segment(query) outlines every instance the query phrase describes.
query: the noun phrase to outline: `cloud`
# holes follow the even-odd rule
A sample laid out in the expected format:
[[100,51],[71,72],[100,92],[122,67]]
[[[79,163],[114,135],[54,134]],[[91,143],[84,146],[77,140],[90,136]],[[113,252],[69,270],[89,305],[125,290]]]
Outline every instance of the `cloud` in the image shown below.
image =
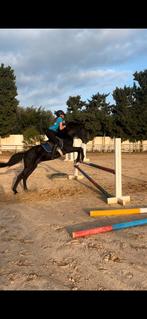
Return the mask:
[[0,29],[0,62],[10,66],[14,69],[16,77],[16,82],[18,90],[18,98],[21,105],[43,105],[48,108],[51,106],[52,108],[62,104],[65,105],[66,101],[70,95],[85,95],[87,91],[87,98],[90,98],[89,94],[93,91],[108,90],[108,92],[117,86],[122,86],[130,80],[132,76],[132,62],[138,71],[139,63],[145,59],[147,48],[147,29],[5,29]]
[[[32,106],[36,100],[39,106],[44,104],[47,107],[53,107],[53,105],[58,107],[62,105],[65,106],[65,102],[66,102],[69,96],[76,95],[82,95],[83,92],[88,93],[86,92],[91,92],[92,95],[98,92],[104,93],[102,92],[110,93],[110,89],[113,90],[114,88],[114,82],[121,86],[121,83],[125,84],[127,79],[129,75],[129,71],[122,71],[120,72],[109,69],[110,70],[100,70],[80,71],[74,74],[66,73],[62,76],[58,76],[56,81],[53,83],[46,83],[46,81],[42,87],[40,87],[40,81],[36,82],[32,88],[25,92],[23,90],[24,99],[28,99]],[[90,98],[87,94],[86,98]]]

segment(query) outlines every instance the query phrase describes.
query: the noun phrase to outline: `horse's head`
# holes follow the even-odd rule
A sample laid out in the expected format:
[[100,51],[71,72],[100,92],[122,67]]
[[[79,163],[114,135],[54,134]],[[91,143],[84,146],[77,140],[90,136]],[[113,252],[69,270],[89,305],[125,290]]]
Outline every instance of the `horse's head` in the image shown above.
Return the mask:
[[73,138],[76,137],[81,139],[83,143],[87,143],[90,139],[90,135],[88,130],[84,127],[83,123],[79,122],[80,121],[76,122],[72,121],[74,122],[68,122],[66,125],[66,131],[68,135],[69,136]]

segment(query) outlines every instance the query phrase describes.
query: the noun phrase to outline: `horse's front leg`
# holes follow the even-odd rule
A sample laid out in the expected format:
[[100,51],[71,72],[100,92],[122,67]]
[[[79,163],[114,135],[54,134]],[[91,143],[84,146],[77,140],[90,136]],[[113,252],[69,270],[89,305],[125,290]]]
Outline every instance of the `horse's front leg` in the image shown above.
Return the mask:
[[[77,147],[78,151],[77,150],[78,155],[75,161],[76,163],[80,162],[83,162],[84,158],[84,152],[82,147]],[[74,152],[76,152],[75,150]],[[75,146],[75,148],[76,148],[76,147]]]
[[69,148],[65,150],[67,154],[68,153],[77,152],[78,154],[78,155],[75,161],[76,163],[81,162],[83,162],[84,156],[84,152],[82,147],[67,147]]

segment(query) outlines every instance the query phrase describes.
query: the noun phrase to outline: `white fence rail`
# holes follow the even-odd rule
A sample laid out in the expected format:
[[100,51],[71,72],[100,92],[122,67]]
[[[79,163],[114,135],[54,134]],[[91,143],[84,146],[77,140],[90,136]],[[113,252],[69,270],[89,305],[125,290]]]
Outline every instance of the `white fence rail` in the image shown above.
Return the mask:
[[[114,140],[109,137],[95,137],[94,139],[90,141],[85,145],[83,144],[85,156],[87,151],[93,152],[97,151],[98,152],[113,152],[114,150]],[[3,138],[0,137],[0,151],[9,151],[16,152],[24,150],[25,146],[23,140],[23,135],[10,135],[9,137]],[[126,141],[121,143],[121,151],[124,152],[142,152],[147,151],[147,140],[144,141],[140,141],[132,143],[128,141]],[[75,159],[75,154],[70,154],[72,155],[68,155],[67,160],[71,160]],[[78,146],[79,144],[79,139],[75,139],[75,145]]]

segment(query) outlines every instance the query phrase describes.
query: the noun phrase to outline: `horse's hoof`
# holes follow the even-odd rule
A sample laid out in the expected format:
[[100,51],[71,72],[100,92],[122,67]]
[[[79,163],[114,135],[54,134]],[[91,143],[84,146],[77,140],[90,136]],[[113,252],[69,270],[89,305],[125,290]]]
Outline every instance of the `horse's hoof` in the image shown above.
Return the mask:
[[79,167],[80,163],[81,162],[78,162],[74,165],[77,166]]
[[80,160],[77,162],[78,165],[84,161]]
[[17,190],[13,190],[14,194],[17,194],[18,193]]

